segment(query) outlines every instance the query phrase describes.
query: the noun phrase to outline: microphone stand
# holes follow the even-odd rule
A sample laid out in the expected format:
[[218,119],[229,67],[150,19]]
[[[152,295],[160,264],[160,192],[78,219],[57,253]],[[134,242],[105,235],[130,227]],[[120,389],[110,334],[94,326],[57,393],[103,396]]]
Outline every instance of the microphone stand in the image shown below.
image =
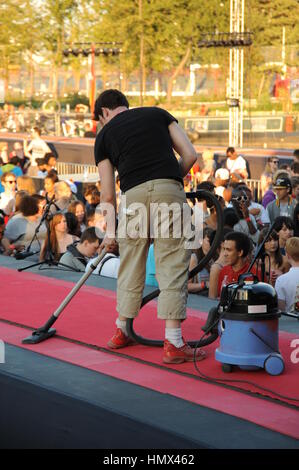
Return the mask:
[[81,272],[79,269],[73,268],[65,264],[55,260],[54,256],[51,249],[50,237],[51,233],[50,228],[50,220],[52,216],[50,213],[50,209],[53,204],[56,208],[57,207],[54,201],[54,197],[45,205],[44,212],[39,224],[36,228],[35,233],[26,251],[30,251],[29,250],[35,238],[39,241],[37,238],[37,233],[38,233],[43,222],[45,222],[47,230],[47,245],[45,253],[45,259],[42,261],[33,264],[23,268],[18,269],[19,272],[29,269],[33,267],[39,266],[39,269],[41,269],[41,266],[47,265],[50,267],[52,266],[57,267],[61,267],[65,268],[70,271]]
[[[270,226],[266,235],[261,243],[258,247],[255,255],[248,269],[248,272],[251,272],[251,270],[255,263],[260,257],[262,265],[261,267],[262,271],[262,279],[264,282],[265,266],[265,259],[266,255],[264,251],[264,246],[265,244],[268,240],[274,228],[275,222],[275,220]],[[280,314],[288,317],[295,318],[299,321],[299,317],[298,315],[287,312],[282,312],[281,310]]]

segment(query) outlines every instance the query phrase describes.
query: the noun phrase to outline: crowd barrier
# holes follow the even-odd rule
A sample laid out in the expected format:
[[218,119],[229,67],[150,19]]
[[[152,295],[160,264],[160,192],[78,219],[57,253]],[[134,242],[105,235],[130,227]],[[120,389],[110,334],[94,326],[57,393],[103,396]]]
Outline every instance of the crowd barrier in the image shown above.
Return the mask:
[[[69,177],[78,181],[83,182],[91,182],[98,181],[99,179],[97,167],[94,165],[86,164],[82,164],[62,162],[57,162],[57,171],[60,176]],[[260,180],[254,179],[247,179],[246,183],[251,190],[256,201],[260,200],[262,196],[261,191],[261,185]]]

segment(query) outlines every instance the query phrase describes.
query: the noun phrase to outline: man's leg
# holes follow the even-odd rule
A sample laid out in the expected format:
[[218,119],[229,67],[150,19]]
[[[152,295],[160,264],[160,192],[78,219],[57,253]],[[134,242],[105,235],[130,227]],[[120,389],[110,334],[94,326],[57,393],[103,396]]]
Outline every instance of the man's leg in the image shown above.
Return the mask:
[[[107,345],[113,349],[123,348],[133,342],[128,336],[126,328],[126,322],[128,318],[135,318],[138,314],[142,300],[145,281],[146,267],[146,263],[149,246],[149,238],[139,237],[134,238],[134,230],[138,225],[138,220],[137,213],[130,212],[130,205],[136,203],[141,203],[146,209],[147,205],[147,186],[144,184],[130,190],[126,194],[126,207],[120,209],[119,232],[122,236],[118,238],[120,257],[120,264],[117,283],[117,310],[119,315],[116,321],[116,332]],[[147,219],[143,222],[147,225]],[[139,212],[143,216],[145,213]],[[127,229],[123,226],[126,224]]]
[[[159,182],[155,186],[155,190],[154,197],[169,205],[176,203],[181,209],[181,215],[177,212],[175,218],[169,218],[169,236],[164,236],[162,230],[160,235],[154,239],[154,249],[156,269],[156,276],[159,284],[160,294],[158,300],[158,318],[165,320],[165,336],[163,362],[168,363],[181,363],[187,361],[193,361],[194,357],[194,350],[191,349],[182,337],[181,322],[186,318],[187,288],[188,271],[191,252],[186,246],[186,241],[183,229],[183,204],[186,200],[184,190],[175,182],[170,182],[166,181],[165,183]],[[196,359],[200,360],[206,356],[202,350],[197,349],[196,354]],[[177,231],[178,227],[181,222],[181,235],[178,236]]]

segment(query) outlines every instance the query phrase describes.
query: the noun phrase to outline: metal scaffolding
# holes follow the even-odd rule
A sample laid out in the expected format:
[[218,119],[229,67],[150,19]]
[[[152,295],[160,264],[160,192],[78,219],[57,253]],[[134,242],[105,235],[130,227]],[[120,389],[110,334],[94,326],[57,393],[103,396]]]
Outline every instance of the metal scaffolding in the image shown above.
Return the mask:
[[227,103],[229,107],[229,146],[238,147],[243,147],[243,85],[244,63],[244,47],[249,47],[252,43],[252,33],[244,31],[245,0],[230,0],[230,33],[204,33],[197,44],[198,47],[228,47],[230,50],[230,61],[229,76],[227,88]]
[[[229,146],[238,147],[243,147],[243,84],[244,62],[244,51],[243,47],[232,47],[230,50],[230,72],[228,90],[229,120]],[[244,34],[244,14],[245,0],[230,0],[230,34]]]

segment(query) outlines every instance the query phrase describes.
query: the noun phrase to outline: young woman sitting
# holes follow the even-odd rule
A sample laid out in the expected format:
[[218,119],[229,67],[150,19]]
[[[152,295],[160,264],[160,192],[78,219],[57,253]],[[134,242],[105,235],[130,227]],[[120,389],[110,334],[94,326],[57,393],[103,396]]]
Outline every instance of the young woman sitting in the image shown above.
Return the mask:
[[67,251],[67,246],[71,244],[75,241],[80,239],[78,237],[69,234],[66,219],[64,214],[58,213],[53,216],[49,223],[50,234],[50,238],[48,238],[48,233],[42,247],[40,257],[41,261],[45,260],[49,254],[48,251],[50,251],[53,256],[55,261],[59,261],[60,257]]
[[[266,255],[265,260],[265,282],[267,282],[274,286],[277,278],[281,275],[289,271],[290,265],[287,260],[287,257],[281,254],[280,250],[278,233],[274,229],[270,235],[268,239],[264,245],[264,250]],[[261,231],[259,238],[259,246],[264,239],[269,229],[266,228]],[[259,262],[259,269],[261,273],[261,262]]]

